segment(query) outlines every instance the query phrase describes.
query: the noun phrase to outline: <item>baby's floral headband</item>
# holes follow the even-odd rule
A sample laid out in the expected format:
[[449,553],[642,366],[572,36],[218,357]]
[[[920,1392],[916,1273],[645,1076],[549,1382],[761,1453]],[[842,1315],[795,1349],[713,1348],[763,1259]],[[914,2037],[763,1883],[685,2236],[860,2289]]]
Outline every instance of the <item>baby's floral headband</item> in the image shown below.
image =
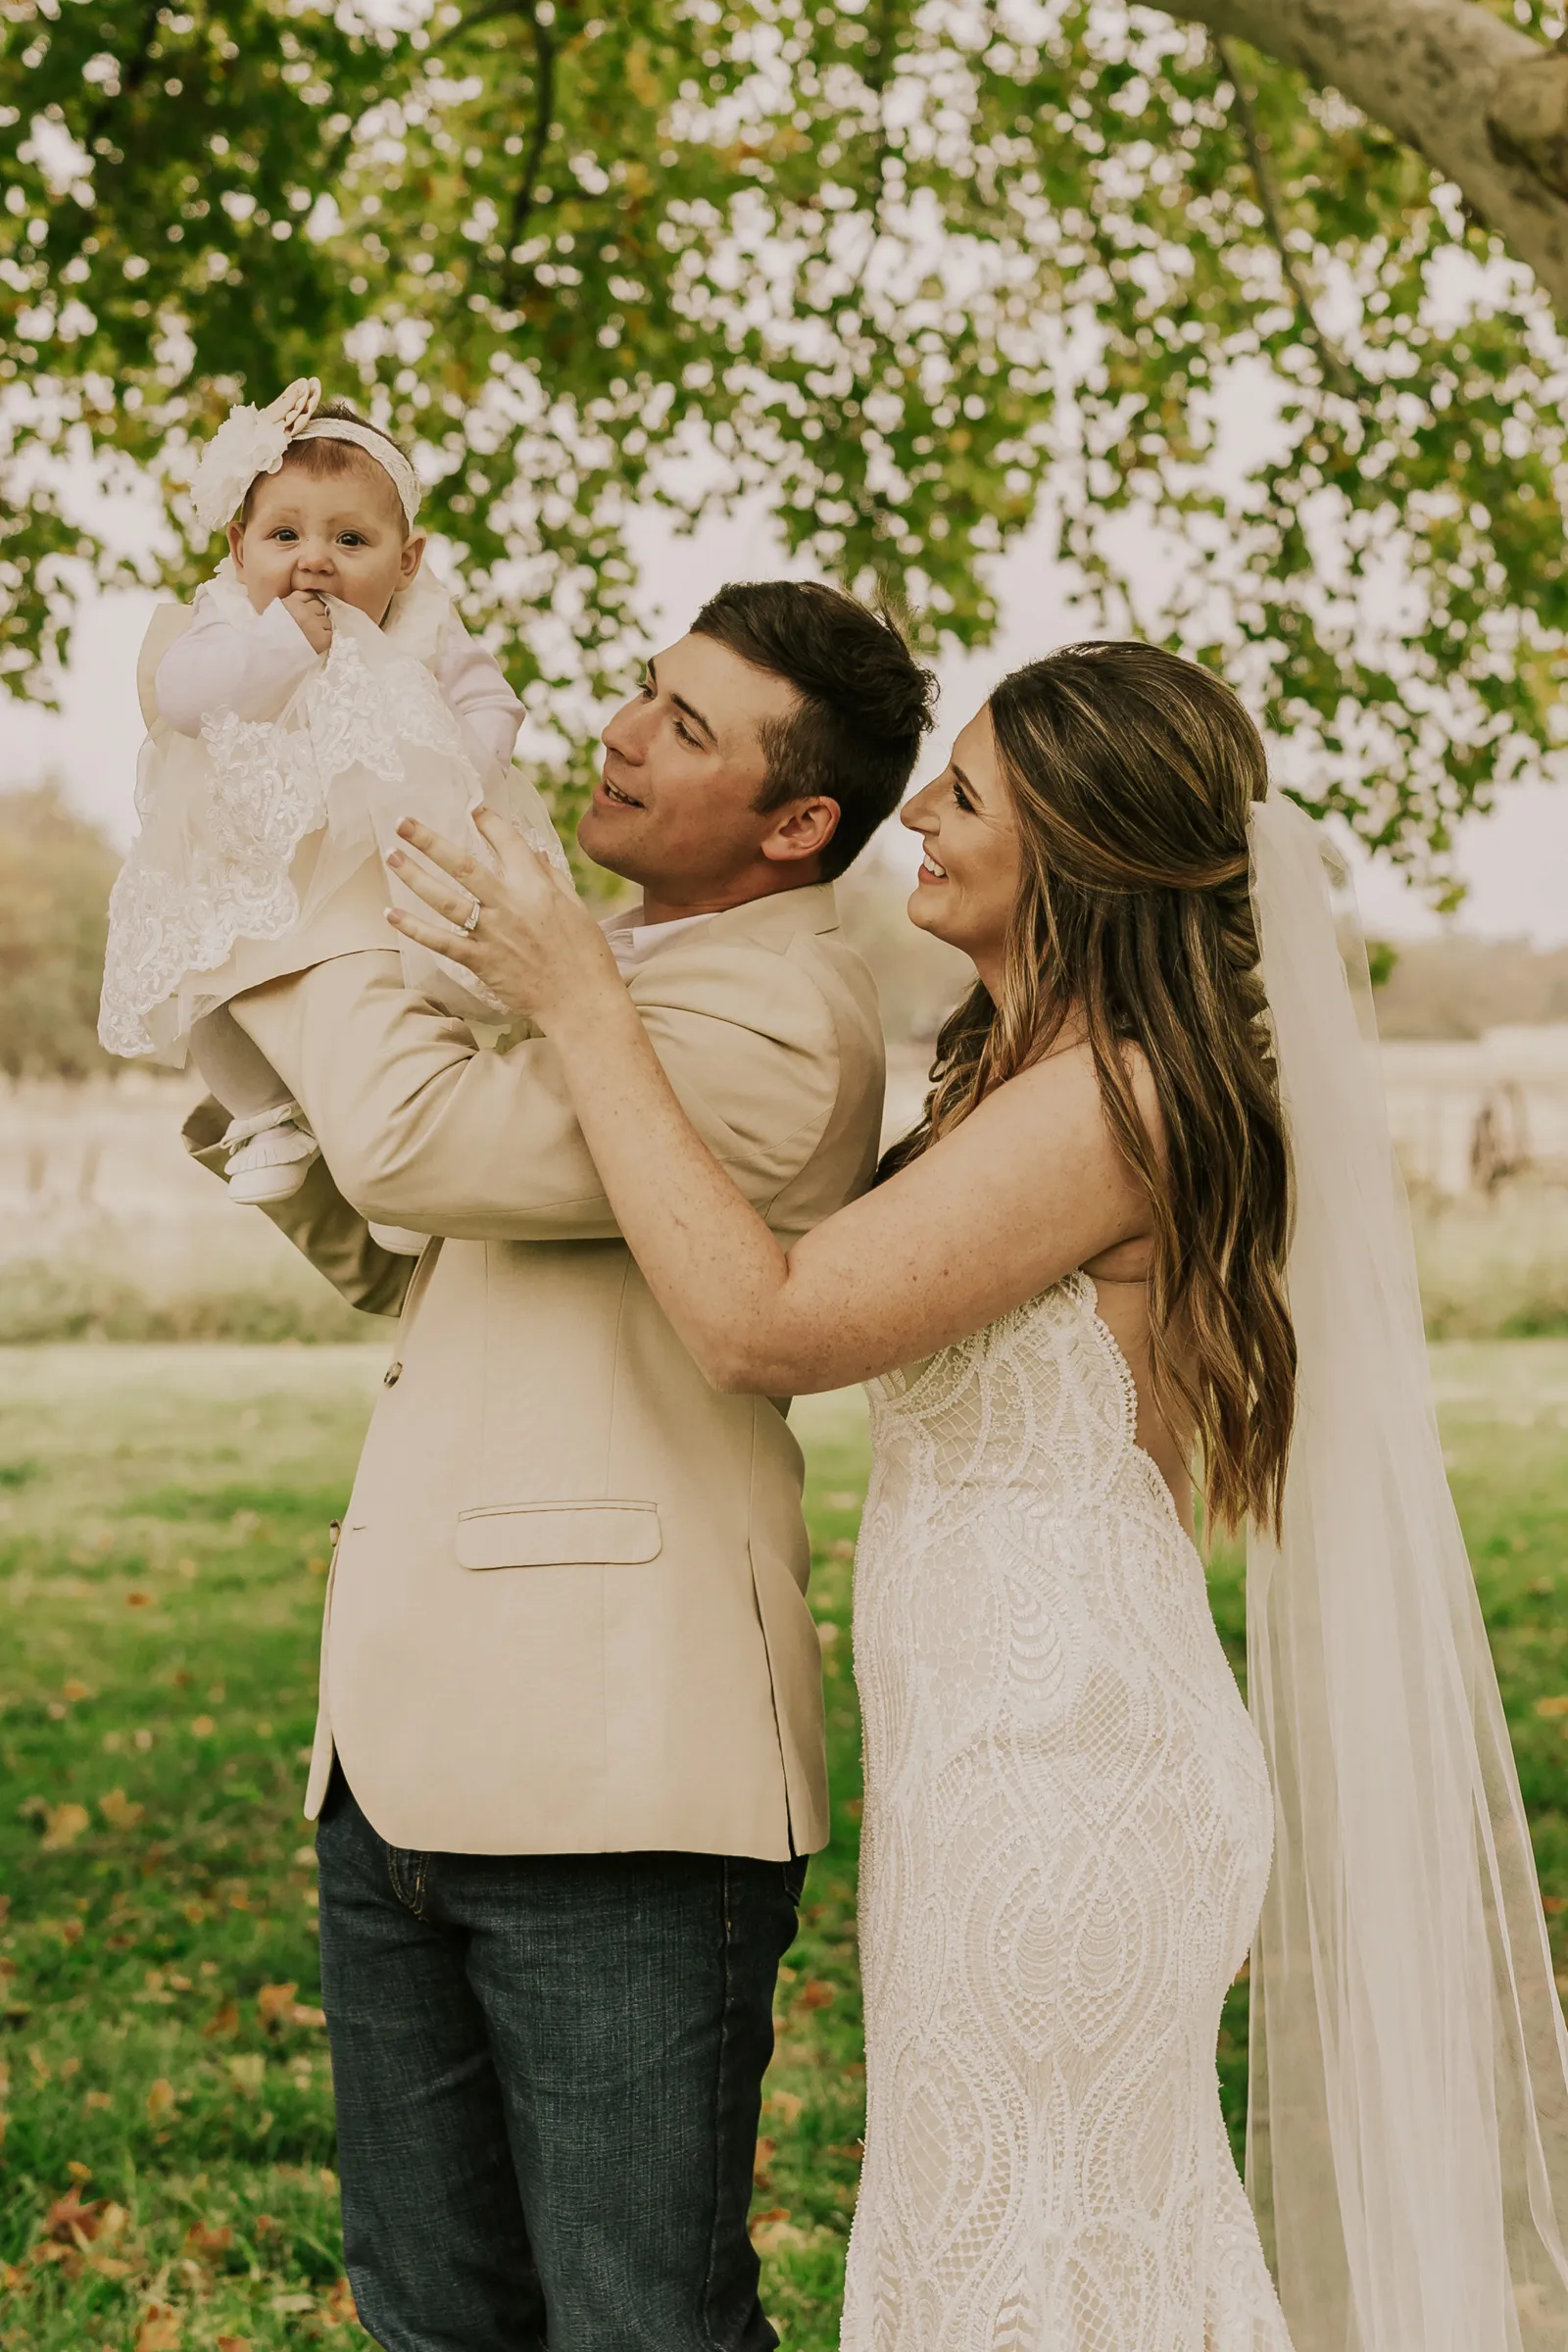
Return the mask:
[[298,440],[328,438],[348,442],[366,451],[386,472],[396,488],[410,528],[417,514],[422,489],[412,466],[383,434],[353,419],[316,416],[321,387],[318,378],[297,379],[264,411],[247,404],[234,407],[204,451],[191,487],[197,520],[208,534],[226,524],[239,510],[253,482],[263,473],[277,473],[290,446]]

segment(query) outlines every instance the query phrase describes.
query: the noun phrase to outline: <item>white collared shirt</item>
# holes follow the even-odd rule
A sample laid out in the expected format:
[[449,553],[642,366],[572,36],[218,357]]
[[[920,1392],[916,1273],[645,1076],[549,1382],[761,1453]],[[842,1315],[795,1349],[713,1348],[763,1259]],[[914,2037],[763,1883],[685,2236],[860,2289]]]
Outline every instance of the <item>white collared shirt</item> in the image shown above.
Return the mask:
[[605,918],[602,925],[623,980],[674,937],[713,919],[711,911],[651,924],[639,921],[643,907],[639,906]]

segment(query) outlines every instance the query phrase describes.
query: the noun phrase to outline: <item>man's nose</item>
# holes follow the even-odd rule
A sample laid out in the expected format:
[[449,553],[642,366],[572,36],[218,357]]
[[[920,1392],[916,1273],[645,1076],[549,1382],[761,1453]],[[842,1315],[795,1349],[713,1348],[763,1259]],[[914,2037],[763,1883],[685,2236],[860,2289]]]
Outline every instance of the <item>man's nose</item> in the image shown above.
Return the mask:
[[601,741],[608,750],[628,760],[640,761],[644,755],[644,733],[637,724],[639,714],[643,707],[641,697],[631,699],[614,713],[602,730]]

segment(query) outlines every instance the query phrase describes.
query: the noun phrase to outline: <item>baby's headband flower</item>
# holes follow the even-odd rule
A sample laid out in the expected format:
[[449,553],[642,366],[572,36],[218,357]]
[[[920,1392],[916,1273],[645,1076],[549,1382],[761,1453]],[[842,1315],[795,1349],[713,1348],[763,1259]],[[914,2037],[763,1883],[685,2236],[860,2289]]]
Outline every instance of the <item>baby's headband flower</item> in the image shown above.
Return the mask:
[[413,466],[384,435],[352,419],[315,416],[321,393],[318,379],[297,379],[264,411],[247,404],[233,408],[203,453],[192,485],[193,504],[200,526],[209,534],[227,523],[240,508],[253,482],[264,473],[277,473],[289,447],[298,439],[330,438],[348,442],[366,451],[385,470],[396,488],[409,525],[413,527],[422,493]]

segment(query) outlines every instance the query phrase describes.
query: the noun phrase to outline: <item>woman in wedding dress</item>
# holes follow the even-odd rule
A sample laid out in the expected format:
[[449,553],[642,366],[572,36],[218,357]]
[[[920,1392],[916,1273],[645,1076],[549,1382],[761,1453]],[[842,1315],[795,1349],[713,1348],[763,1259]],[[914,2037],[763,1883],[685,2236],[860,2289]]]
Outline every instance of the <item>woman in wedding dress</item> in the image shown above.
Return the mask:
[[[712,1161],[664,1082],[595,924],[499,826],[502,878],[414,825],[405,832],[448,873],[405,877],[467,937],[395,917],[552,1036],[608,1194],[654,1292],[716,1385],[775,1396],[868,1381],[874,1463],[856,1567],[855,1639],[867,1765],[861,1890],[868,2109],[865,2168],[849,2256],[843,2352],[1512,2352],[1568,2346],[1568,2268],[1561,2245],[1568,2059],[1516,1779],[1432,1420],[1405,1218],[1312,826],[1268,786],[1262,745],[1237,700],[1207,672],[1141,644],[1093,644],[1063,651],[1005,679],[904,816],[925,843],[910,917],[973,958],[977,985],[942,1033],[923,1121],[887,1155],[874,1189],[784,1252]],[[1250,1716],[1220,1649],[1193,1539],[1195,1476],[1207,1526],[1248,1526]],[[1222,2125],[1214,2063],[1221,2003],[1253,1950],[1250,2204]]]

